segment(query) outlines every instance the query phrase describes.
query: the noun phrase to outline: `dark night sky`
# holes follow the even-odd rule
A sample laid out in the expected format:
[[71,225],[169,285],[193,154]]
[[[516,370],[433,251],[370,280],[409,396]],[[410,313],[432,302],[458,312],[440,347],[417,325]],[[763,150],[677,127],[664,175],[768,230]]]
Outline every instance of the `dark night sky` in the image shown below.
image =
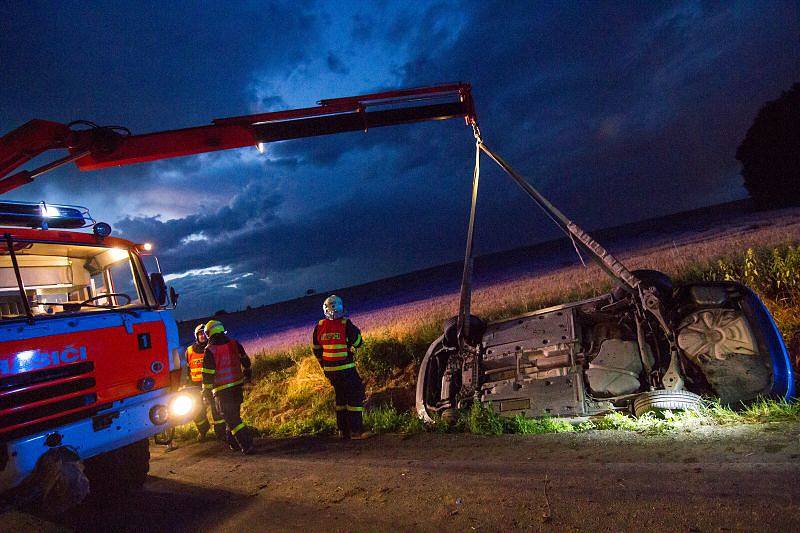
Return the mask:
[[[744,197],[734,152],[760,106],[800,79],[800,14],[796,0],[745,2],[358,2],[0,2],[0,132],[6,132],[34,117],[65,122],[77,119],[125,125],[136,133],[205,124],[213,118],[314,104],[318,100],[389,88],[457,81],[472,82],[484,139],[580,224],[596,228]],[[65,168],[7,196],[12,199],[83,204],[129,239],[155,242],[162,263],[182,296],[181,315],[194,317],[223,307],[229,310],[296,297],[312,287],[321,291],[460,259],[465,232],[473,151],[471,132],[458,120],[272,144],[262,156],[254,148],[88,173]],[[556,236],[548,221],[486,160],[479,207],[476,253],[506,249]]]

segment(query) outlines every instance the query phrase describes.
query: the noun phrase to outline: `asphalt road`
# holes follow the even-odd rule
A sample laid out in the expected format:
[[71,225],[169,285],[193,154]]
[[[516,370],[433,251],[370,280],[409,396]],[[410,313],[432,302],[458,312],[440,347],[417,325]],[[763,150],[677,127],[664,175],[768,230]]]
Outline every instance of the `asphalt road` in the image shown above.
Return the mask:
[[360,442],[340,442],[326,437],[260,441],[255,455],[242,457],[213,442],[187,444],[171,452],[154,445],[150,480],[142,491],[111,503],[84,505],[57,519],[20,515],[0,517],[4,527],[25,525],[26,529],[68,528],[83,531],[260,531],[434,530],[441,531],[491,531],[515,529],[549,530],[800,531],[800,425],[786,424],[719,429],[704,429],[658,436],[644,436],[611,431],[553,435],[488,437],[426,434],[405,438],[391,435]]

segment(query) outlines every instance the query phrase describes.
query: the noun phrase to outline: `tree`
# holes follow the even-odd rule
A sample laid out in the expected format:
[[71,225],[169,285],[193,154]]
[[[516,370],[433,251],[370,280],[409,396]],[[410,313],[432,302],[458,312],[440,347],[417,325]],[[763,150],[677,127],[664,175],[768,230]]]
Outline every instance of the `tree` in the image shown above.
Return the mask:
[[795,83],[790,90],[783,92],[779,98],[768,102],[759,110],[755,120],[737,150],[735,158],[741,162],[744,185],[759,208],[769,208],[800,205],[800,83]]

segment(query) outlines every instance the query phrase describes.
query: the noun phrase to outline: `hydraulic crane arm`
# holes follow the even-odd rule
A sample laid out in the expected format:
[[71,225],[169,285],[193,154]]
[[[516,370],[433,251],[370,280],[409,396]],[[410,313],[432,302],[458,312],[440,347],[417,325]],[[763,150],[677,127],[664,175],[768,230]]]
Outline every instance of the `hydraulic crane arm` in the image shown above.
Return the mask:
[[[42,120],[33,120],[0,138],[0,195],[30,182],[41,174],[67,163],[74,162],[80,170],[85,171],[249,146],[261,148],[264,143],[345,132],[424,121],[464,118],[467,124],[477,123],[469,84],[448,84],[436,86],[383,92],[351,97],[323,100],[315,107],[212,120],[210,125],[138,135],[133,135],[125,128],[114,126],[103,127],[81,121],[66,125]],[[44,152],[55,149],[67,149],[69,155],[34,170],[24,170],[8,176],[11,171]]]

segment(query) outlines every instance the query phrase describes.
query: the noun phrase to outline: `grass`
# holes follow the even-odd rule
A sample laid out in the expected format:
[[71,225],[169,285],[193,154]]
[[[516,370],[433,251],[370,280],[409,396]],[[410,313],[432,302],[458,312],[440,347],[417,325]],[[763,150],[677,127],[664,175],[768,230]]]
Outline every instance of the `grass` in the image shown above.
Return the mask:
[[[372,406],[365,416],[365,426],[377,433],[395,432],[413,433],[425,430],[467,432],[484,435],[497,435],[506,433],[527,434],[610,429],[643,432],[659,432],[700,424],[720,425],[780,421],[800,421],[799,404],[763,400],[735,409],[712,403],[695,413],[666,413],[636,418],[616,413],[576,425],[564,420],[548,419],[503,418],[487,408],[475,406],[453,423],[441,421],[426,429],[413,413],[388,406]],[[696,248],[691,258],[674,251],[652,251],[627,260],[632,269],[654,263],[679,282],[732,280],[741,281],[758,293],[772,313],[791,351],[796,354],[800,345],[800,247],[790,243],[737,249],[734,238]],[[328,434],[334,432],[333,392],[307,346],[293,346],[288,349],[257,354],[254,359],[254,382],[242,407],[245,420],[266,435],[285,436]],[[448,313],[429,310],[393,327],[365,332],[365,345],[357,353],[357,364],[370,392],[374,392],[389,382],[399,383],[400,387],[413,388],[414,371],[431,343],[440,335],[442,322]],[[576,272],[566,269],[538,277],[534,286],[530,280],[505,282],[502,294],[497,287],[476,298],[476,312],[488,320],[494,320],[568,301],[586,298],[606,292],[610,286],[596,269],[591,268],[581,276],[585,281],[575,286]],[[708,249],[719,253],[723,246],[727,253],[708,254]]]

